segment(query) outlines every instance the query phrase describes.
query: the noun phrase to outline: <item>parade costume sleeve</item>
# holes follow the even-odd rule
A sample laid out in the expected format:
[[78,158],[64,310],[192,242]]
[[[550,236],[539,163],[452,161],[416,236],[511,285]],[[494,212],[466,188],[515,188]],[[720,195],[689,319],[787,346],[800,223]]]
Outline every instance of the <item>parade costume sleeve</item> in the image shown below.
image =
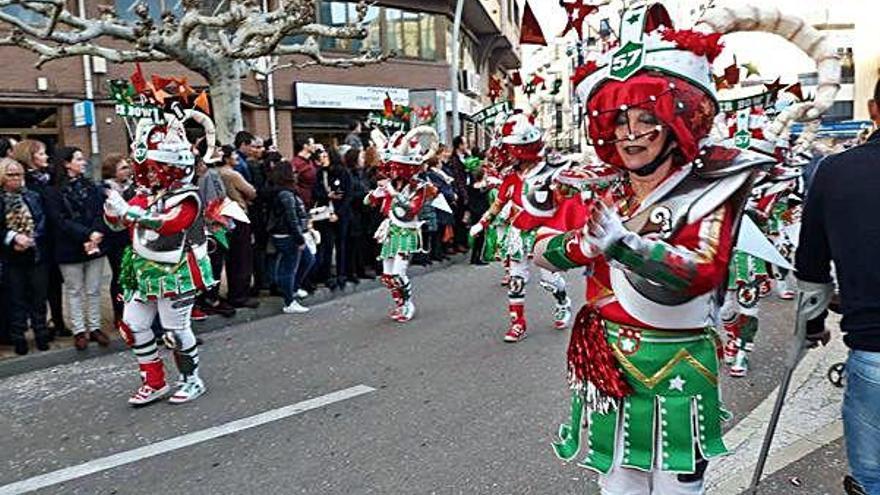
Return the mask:
[[[510,174],[503,180],[502,184],[498,187],[495,199],[492,203],[487,211],[482,217],[480,221],[484,228],[489,226],[497,217],[503,213],[509,218],[510,216],[510,211],[505,212],[505,208],[512,199],[516,179],[515,174]],[[507,208],[513,208],[512,204]]]
[[608,249],[604,256],[625,266],[631,271],[650,280],[675,290],[680,290],[690,295],[704,294],[723,284],[727,275],[731,252],[734,240],[733,235],[734,214],[728,206],[724,205],[698,221],[684,227],[675,236],[674,244],[652,236],[640,236],[629,231]]
[[105,212],[105,218],[108,224],[113,225],[123,224],[127,226],[135,225],[152,230],[163,236],[175,234],[189,228],[199,215],[199,204],[195,198],[187,198],[163,213],[147,213],[148,199],[140,194],[131,200],[127,209],[122,217],[117,217]]
[[635,233],[628,231],[604,253],[586,239],[581,230],[573,230],[554,236],[539,244],[536,255],[540,257],[539,264],[558,269],[567,269],[590,265],[599,255],[626,266],[629,270],[650,280],[692,295],[704,294],[721,285],[726,277],[733,241],[733,224],[735,215],[726,204],[698,221],[684,227],[676,233],[674,244],[650,235],[640,236]]

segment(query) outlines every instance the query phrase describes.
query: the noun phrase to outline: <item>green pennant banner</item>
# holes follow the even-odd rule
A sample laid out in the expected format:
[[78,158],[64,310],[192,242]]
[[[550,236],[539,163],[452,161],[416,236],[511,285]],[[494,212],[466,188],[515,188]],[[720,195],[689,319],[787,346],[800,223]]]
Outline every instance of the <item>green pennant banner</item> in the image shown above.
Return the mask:
[[498,114],[509,112],[512,109],[512,105],[510,101],[503,101],[485,108],[476,113],[471,116],[471,120],[481,124],[485,122],[494,120]]
[[778,91],[771,91],[748,97],[730,100],[719,101],[720,112],[736,112],[740,110],[748,109],[758,107],[765,108],[774,105],[777,98]]

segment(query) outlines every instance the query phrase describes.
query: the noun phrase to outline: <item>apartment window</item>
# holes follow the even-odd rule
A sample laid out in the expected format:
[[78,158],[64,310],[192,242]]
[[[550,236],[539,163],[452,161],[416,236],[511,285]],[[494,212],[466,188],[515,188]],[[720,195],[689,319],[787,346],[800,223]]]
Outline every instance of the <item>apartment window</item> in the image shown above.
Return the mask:
[[392,51],[398,54],[403,53],[403,37],[401,29],[403,12],[398,9],[389,8],[385,10],[385,43],[388,51]]
[[[359,40],[347,40],[332,38],[321,38],[320,43],[321,49],[359,53],[364,51],[371,52],[395,52],[399,57],[432,60],[436,60],[437,54],[436,31],[439,25],[436,14],[414,12],[393,8],[370,6],[364,19],[368,33],[367,39]],[[318,0],[317,7],[318,22],[330,26],[342,26],[355,23],[358,19],[357,4],[352,2],[333,0]],[[303,36],[290,36],[285,39],[284,43],[301,43],[305,40]]]
[[6,14],[10,15],[32,25],[42,25],[44,22],[44,16],[32,10],[23,7],[15,4],[3,7],[0,10]]
[[[351,39],[321,38],[320,43],[322,49],[355,52],[381,50],[380,8],[374,6],[370,6],[364,19],[367,24],[368,36],[364,40]],[[340,27],[358,22],[358,15],[356,5],[348,2],[332,1],[321,1],[318,8],[318,22],[329,26]],[[290,39],[291,42],[300,42],[305,41],[301,36]]]
[[436,17],[432,15],[422,15],[420,18],[419,33],[420,31],[420,58],[428,60],[435,60],[437,55],[436,36]]
[[[181,0],[116,0],[116,14],[119,19],[126,21],[134,21],[138,19],[135,11],[138,5],[142,3],[149,7],[150,17],[157,22],[161,22],[161,17],[163,12],[169,11],[175,14],[175,17],[180,17],[183,12],[183,8]],[[217,8],[223,8],[219,4]]]
[[563,105],[559,102],[555,107],[555,130],[557,134],[562,133],[563,129]]
[[411,58],[418,58],[420,55],[420,39],[419,30],[420,24],[419,20],[420,16],[418,13],[407,12],[403,11],[401,17],[401,27],[400,31],[402,36],[402,55]]
[[403,58],[418,58],[430,60],[436,59],[436,29],[437,23],[434,14],[413,12],[392,8],[384,8],[385,26],[385,42],[387,51],[393,51]]

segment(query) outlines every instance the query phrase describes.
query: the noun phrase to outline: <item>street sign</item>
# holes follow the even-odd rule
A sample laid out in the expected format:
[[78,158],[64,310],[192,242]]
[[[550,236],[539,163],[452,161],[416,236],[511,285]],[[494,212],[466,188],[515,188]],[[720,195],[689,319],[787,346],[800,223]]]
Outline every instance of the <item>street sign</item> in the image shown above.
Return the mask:
[[91,126],[94,122],[94,103],[88,99],[74,104],[73,108],[74,118],[74,126],[77,127]]

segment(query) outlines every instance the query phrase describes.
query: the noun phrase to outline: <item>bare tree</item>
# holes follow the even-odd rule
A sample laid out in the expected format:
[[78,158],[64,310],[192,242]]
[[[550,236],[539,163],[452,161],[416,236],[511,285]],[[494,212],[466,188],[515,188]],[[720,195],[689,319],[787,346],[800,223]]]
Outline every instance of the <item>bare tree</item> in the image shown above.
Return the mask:
[[[18,46],[39,54],[37,67],[56,59],[85,55],[102,57],[112,62],[174,61],[203,76],[209,84],[219,138],[227,143],[242,126],[241,108],[241,78],[247,69],[259,67],[264,72],[290,67],[300,68],[312,65],[343,67],[359,66],[383,61],[387,55],[366,52],[343,58],[332,58],[321,54],[319,38],[363,39],[368,35],[365,20],[369,6],[363,0],[356,6],[357,18],[349,24],[332,26],[316,23],[316,0],[283,0],[276,8],[264,11],[253,0],[228,0],[228,8],[222,9],[227,2],[203,2],[199,0],[180,0],[181,9],[176,13],[164,10],[155,21],[149,6],[142,1],[133,8],[137,19],[132,22],[119,19],[112,7],[101,7],[99,18],[88,18],[73,14],[65,8],[66,0],[0,0],[0,23],[10,27],[0,38],[0,46]],[[294,56],[291,62],[278,64],[278,56]],[[218,4],[212,12],[205,12],[205,4]]]

